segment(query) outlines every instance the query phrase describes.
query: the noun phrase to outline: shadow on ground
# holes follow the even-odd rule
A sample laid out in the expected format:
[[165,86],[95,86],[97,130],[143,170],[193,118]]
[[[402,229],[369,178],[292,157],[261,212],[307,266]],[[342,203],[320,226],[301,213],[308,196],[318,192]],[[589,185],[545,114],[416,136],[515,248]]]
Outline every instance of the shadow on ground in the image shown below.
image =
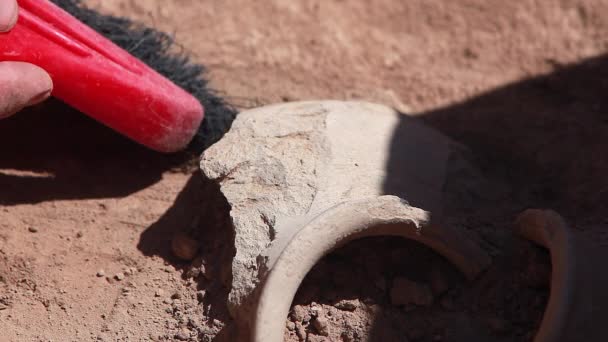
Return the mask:
[[0,205],[34,204],[46,201],[123,197],[148,187],[159,181],[163,172],[186,162],[190,157],[183,154],[165,155],[151,151],[129,140],[100,124],[55,100],[51,100],[37,107],[26,110],[10,118],[0,121],[0,187]]
[[[529,205],[553,207],[569,217],[602,213],[608,204],[608,158],[604,157],[608,142],[608,55],[603,55],[572,65],[555,65],[555,71],[549,74],[524,80],[495,89],[458,104],[421,114],[423,120],[454,139],[467,145],[476,155],[485,172],[508,181],[513,187],[514,194]],[[394,147],[399,145],[400,137],[398,131],[394,138]],[[395,150],[391,154],[398,157],[399,151]],[[387,169],[391,173],[391,161]]]
[[[142,253],[148,256],[156,255],[161,257],[183,271],[184,278],[191,277],[196,278],[199,290],[205,290],[204,309],[207,317],[229,323],[230,319],[227,309],[227,303],[230,283],[232,278],[231,268],[232,260],[235,254],[234,233],[231,227],[228,203],[221,193],[218,185],[204,177],[201,172],[195,172],[191,177],[177,197],[173,205],[159,220],[149,227],[141,234],[138,246]],[[177,259],[171,252],[171,239],[180,232],[196,240],[200,247],[200,255],[192,262],[184,262]],[[193,276],[193,269],[201,270],[200,275],[198,271]],[[231,334],[226,329],[222,334]]]

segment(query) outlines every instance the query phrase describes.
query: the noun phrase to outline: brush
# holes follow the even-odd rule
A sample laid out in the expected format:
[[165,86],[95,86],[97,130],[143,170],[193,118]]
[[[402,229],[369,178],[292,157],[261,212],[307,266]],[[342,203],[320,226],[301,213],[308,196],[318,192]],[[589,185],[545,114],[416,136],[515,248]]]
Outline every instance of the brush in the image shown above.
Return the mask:
[[[0,35],[0,61],[20,61],[35,64],[46,70],[54,81],[53,96],[98,121],[137,142],[159,152],[176,152],[184,149],[197,137],[200,141],[204,114],[203,107],[198,99],[159,73],[59,7],[46,0],[19,0],[19,18],[16,26],[10,33]],[[78,2],[67,3],[78,7]]]

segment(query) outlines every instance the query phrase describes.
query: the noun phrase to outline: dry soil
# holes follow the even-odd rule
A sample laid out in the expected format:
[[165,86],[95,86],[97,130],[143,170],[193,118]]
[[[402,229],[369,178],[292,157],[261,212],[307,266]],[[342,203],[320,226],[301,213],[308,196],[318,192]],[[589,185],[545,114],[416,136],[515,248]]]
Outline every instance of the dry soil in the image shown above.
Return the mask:
[[[385,341],[529,341],[540,319],[547,294],[548,260],[543,252],[514,238],[509,228],[515,214],[529,206],[552,207],[563,213],[574,226],[596,238],[604,238],[607,226],[603,214],[608,198],[608,159],[602,157],[608,142],[608,2],[601,0],[563,1],[441,0],[312,0],[308,1],[190,0],[91,0],[87,3],[103,12],[127,16],[171,33],[196,61],[208,66],[211,83],[230,103],[242,109],[275,102],[311,99],[363,99],[387,104],[419,117],[472,149],[478,165],[496,189],[494,196],[452,206],[453,222],[473,231],[496,259],[492,268],[473,284],[465,282],[434,254],[408,242],[378,239],[360,241],[326,258],[309,276],[299,292],[285,327],[288,340]],[[0,122],[0,341],[118,341],[231,339],[231,323],[225,308],[231,249],[226,207],[214,186],[201,177],[182,156],[162,156],[143,149],[74,112],[59,110],[52,102]],[[195,262],[181,262],[169,251],[174,235],[183,234],[199,242],[200,250]],[[403,305],[403,277],[435,290],[429,305]],[[352,278],[366,280],[353,287]]]

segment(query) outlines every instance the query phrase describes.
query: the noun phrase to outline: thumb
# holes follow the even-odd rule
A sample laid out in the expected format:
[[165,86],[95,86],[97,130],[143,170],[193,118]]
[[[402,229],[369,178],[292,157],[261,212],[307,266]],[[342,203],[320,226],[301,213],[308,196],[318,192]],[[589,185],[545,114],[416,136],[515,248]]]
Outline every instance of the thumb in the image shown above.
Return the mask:
[[0,119],[12,115],[25,107],[39,103],[49,97],[53,87],[51,78],[45,71],[35,65],[19,62],[0,62]]
[[16,0],[0,0],[0,32],[6,32],[10,30],[15,24],[17,20],[18,12],[18,8]]

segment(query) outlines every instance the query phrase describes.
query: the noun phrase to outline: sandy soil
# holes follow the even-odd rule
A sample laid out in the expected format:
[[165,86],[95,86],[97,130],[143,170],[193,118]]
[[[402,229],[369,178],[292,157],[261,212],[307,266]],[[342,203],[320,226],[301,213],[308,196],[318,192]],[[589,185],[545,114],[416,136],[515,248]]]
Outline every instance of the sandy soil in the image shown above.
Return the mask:
[[[209,69],[210,82],[234,105],[244,108],[280,101],[324,98],[369,100],[384,103],[418,116],[471,148],[483,170],[499,190],[497,196],[452,208],[455,223],[478,232],[495,257],[494,267],[475,284],[466,284],[436,257],[405,242],[363,241],[328,258],[313,271],[302,288],[286,326],[287,339],[330,340],[517,341],[530,339],[541,315],[547,291],[543,275],[548,267],[545,254],[512,238],[509,229],[515,213],[528,206],[548,206],[560,210],[578,229],[603,239],[606,222],[602,214],[608,200],[608,160],[600,157],[608,141],[608,82],[608,3],[602,0],[568,1],[431,0],[319,1],[176,0],[172,1],[90,0],[100,11],[128,16],[174,34],[182,46]],[[231,237],[226,225],[225,208],[214,185],[203,180],[181,156],[162,156],[143,149],[75,113],[57,110],[52,102],[0,123],[0,341],[78,341],[211,340],[216,334],[230,340],[230,321],[224,306]],[[413,265],[406,263],[405,252],[440,268],[450,286],[438,295],[432,307],[411,309],[391,306],[390,290],[396,276],[433,282]],[[193,263],[179,261],[170,254],[171,238],[182,232],[200,242],[200,257]],[[347,287],[343,281],[367,269],[379,269],[390,261],[391,268],[382,272],[385,284],[369,271],[371,286]],[[314,313],[330,312],[328,337],[321,336],[325,326],[315,322]],[[358,253],[365,248],[386,253]]]

